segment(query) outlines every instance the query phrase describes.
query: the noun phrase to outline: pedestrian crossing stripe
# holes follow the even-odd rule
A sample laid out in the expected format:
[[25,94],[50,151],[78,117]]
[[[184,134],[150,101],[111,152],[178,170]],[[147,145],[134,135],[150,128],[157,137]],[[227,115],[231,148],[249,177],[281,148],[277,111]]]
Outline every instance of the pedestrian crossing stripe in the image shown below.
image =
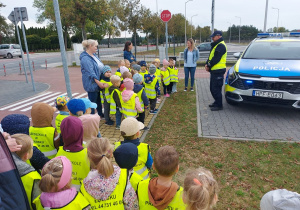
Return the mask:
[[[0,111],[6,111],[4,110],[11,111],[18,111],[25,112],[29,110],[31,110],[33,104],[39,102],[47,103],[51,106],[54,106],[54,101],[58,96],[63,95],[67,95],[67,93],[47,91],[43,93],[26,99],[0,108]],[[77,93],[73,93],[72,96],[72,98],[87,98],[87,93],[81,93],[83,94]]]

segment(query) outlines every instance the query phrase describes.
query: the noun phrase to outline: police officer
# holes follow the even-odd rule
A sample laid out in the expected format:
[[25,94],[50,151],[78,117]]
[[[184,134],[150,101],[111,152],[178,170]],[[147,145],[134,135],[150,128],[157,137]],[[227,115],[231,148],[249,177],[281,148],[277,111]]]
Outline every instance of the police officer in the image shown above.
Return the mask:
[[215,101],[211,104],[209,106],[211,109],[211,111],[218,111],[223,109],[222,100],[222,88],[224,80],[224,75],[226,71],[226,66],[227,48],[225,43],[222,37],[222,32],[220,31],[216,31],[209,37],[212,37],[213,42],[211,44],[211,49],[210,54],[205,66],[206,71],[210,72],[210,91]]

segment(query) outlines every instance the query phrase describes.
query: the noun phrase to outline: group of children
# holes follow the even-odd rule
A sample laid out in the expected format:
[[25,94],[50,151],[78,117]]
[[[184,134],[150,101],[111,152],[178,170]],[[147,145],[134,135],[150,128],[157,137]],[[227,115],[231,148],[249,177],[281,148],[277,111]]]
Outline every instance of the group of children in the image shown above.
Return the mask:
[[[141,61],[136,64],[130,64],[128,60],[120,60],[118,63],[118,68],[114,76],[112,75],[112,71],[110,67],[106,65],[102,70],[102,75],[99,82],[99,86],[101,89],[100,95],[104,105],[104,110],[105,124],[110,125],[115,124],[109,115],[116,115],[116,129],[120,129],[122,114],[125,118],[130,117],[136,117],[140,122],[144,123],[145,117],[145,111],[150,105],[150,114],[157,114],[156,104],[160,102],[161,93],[160,91],[163,86],[164,97],[170,97],[170,94],[177,92],[178,74],[178,70],[175,66],[175,62],[173,59],[163,60],[163,66],[160,70],[160,59],[155,59],[149,66],[145,61]],[[148,129],[146,126],[144,130]]]
[[[92,103],[87,99],[69,99],[63,95],[54,100],[59,113],[56,118],[56,130],[51,124],[55,110],[49,105],[45,103],[37,103],[33,105],[31,113],[32,121],[32,127],[27,116],[18,114],[8,115],[1,122],[3,130],[16,140],[17,144],[22,146],[20,151],[13,153],[14,158],[26,192],[31,209],[135,209],[210,209],[217,201],[218,185],[210,172],[203,168],[192,170],[186,174],[183,188],[172,182],[172,177],[179,171],[179,155],[173,146],[164,146],[158,149],[153,160],[151,154],[149,144],[140,142],[139,137],[144,124],[133,117],[127,117],[120,124],[120,132],[124,140],[113,145],[107,138],[100,137],[99,128],[100,117],[96,114],[90,114],[92,109],[97,108],[96,104]],[[123,83],[126,90],[130,89],[128,83],[133,84],[131,79],[125,78]],[[150,179],[151,169],[157,171],[158,177]],[[34,165],[32,161],[38,159],[46,159],[47,161]],[[36,157],[40,154],[44,157]],[[125,100],[120,97],[120,101]]]

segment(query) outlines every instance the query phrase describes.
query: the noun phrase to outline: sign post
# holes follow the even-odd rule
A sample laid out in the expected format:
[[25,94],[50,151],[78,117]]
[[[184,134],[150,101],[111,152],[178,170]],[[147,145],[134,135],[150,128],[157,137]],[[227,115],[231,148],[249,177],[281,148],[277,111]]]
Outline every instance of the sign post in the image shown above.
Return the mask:
[[[26,80],[26,83],[28,83],[27,72],[26,73],[26,68],[24,60],[24,55],[22,47],[22,45],[19,32],[18,23],[17,19],[13,10],[8,17],[9,20],[15,25],[17,33],[19,43],[20,47],[21,54],[23,66]],[[20,65],[20,70],[21,68],[21,63]],[[20,73],[21,75],[21,70]]]
[[171,18],[172,17],[170,11],[168,10],[163,10],[161,14],[161,20],[166,23],[166,59],[168,59],[168,22]]

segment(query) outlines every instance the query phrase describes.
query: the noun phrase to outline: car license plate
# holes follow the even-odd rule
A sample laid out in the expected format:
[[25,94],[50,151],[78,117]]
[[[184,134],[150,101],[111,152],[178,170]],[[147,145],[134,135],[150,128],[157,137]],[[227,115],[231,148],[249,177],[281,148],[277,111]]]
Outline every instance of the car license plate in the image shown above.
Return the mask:
[[254,96],[263,97],[271,98],[282,99],[283,97],[283,93],[279,92],[262,91],[256,91],[254,90],[252,95]]

